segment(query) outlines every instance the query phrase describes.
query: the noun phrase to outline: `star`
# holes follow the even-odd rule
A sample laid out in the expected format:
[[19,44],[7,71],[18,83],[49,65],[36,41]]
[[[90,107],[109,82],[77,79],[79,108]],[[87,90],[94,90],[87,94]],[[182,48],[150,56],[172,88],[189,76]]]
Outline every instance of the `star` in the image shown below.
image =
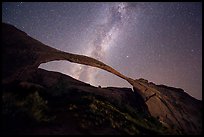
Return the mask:
[[[68,52],[90,56],[100,60],[117,69],[135,79],[141,77],[152,81],[157,84],[162,84],[182,88],[188,93],[194,97],[201,99],[202,95],[202,31],[202,3],[198,2],[160,3],[162,2],[152,3],[142,3],[138,2],[134,3],[129,2],[101,3],[44,3],[2,2],[2,22],[8,23],[15,26],[25,32],[30,36],[49,46]],[[81,73],[82,81],[95,85],[108,86],[120,86],[131,87],[124,81],[118,81],[110,74],[85,67],[78,66],[75,64],[69,64],[59,61],[59,64],[50,65],[49,63],[41,67],[48,70],[53,70],[64,73],[73,77]],[[99,77],[96,79],[96,74]],[[197,78],[192,80],[195,76]],[[110,81],[106,82],[108,78]]]

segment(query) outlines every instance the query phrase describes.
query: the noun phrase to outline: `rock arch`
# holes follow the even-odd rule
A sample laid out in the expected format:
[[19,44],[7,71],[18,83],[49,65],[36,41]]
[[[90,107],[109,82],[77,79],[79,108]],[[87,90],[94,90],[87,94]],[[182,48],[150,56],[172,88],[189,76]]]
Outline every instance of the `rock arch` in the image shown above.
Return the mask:
[[[156,88],[150,86],[139,80],[135,80],[122,74],[110,66],[102,62],[88,56],[80,55],[69,53],[55,49],[44,44],[32,38],[25,33],[12,26],[8,24],[2,23],[2,58],[3,56],[2,65],[2,71],[3,77],[2,84],[8,83],[15,79],[19,79],[24,78],[35,71],[42,63],[46,63],[52,61],[65,60],[70,62],[75,63],[86,65],[102,69],[115,75],[125,80],[133,86],[134,91],[140,94],[147,105],[151,115],[155,117],[160,116],[164,118],[164,122],[170,124],[172,123],[181,127],[181,129],[185,127],[185,121],[180,118],[184,118],[183,117],[174,105],[174,104],[167,100],[164,95],[159,92]],[[168,118],[165,116],[168,115]]]

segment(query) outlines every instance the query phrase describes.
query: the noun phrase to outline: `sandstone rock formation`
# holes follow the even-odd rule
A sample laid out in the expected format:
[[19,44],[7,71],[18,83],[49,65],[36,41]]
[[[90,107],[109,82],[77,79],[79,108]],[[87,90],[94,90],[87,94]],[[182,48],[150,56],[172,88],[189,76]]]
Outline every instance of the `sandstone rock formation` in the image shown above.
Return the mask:
[[[3,59],[2,66],[2,74],[3,78],[2,83],[5,84],[9,83],[15,80],[25,81],[29,79],[33,73],[37,71],[40,64],[56,60],[66,60],[72,62],[99,68],[107,71],[116,75],[130,83],[133,87],[135,93],[136,91],[143,99],[146,104],[151,115],[158,119],[168,128],[176,133],[189,134],[197,133],[201,133],[202,124],[200,123],[201,117],[201,103],[195,99],[192,98],[183,91],[179,89],[160,86],[150,83],[148,81],[140,79],[133,79],[125,76],[116,70],[100,61],[93,58],[81,55],[73,54],[65,52],[49,47],[38,41],[32,38],[25,33],[10,25],[2,23],[2,38],[3,42],[2,55]],[[189,102],[188,100],[193,100],[193,102]],[[12,53],[19,54],[16,56]],[[183,95],[184,99],[180,99]]]

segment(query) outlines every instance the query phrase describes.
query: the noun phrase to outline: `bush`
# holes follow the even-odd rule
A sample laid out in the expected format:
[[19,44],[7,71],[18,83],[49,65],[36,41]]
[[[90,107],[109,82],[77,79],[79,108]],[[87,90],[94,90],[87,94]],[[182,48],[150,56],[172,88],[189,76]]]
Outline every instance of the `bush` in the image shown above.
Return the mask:
[[[49,122],[51,119],[51,117],[47,115],[48,110],[47,101],[43,100],[43,99],[38,93],[38,91],[35,91],[23,96],[18,94],[9,92],[10,93],[4,93],[3,96],[2,100],[3,104],[2,103],[3,110],[2,108],[2,113],[5,118],[6,116],[8,120],[10,119],[12,123],[12,119],[13,120],[19,120],[23,122],[23,121],[39,123],[42,122]],[[13,121],[14,122],[16,121]]]

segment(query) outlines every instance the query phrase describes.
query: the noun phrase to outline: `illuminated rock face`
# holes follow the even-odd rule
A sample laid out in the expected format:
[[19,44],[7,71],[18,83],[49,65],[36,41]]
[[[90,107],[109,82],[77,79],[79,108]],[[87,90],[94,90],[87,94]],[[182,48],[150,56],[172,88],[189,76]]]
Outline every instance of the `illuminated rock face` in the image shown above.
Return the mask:
[[99,68],[107,71],[116,75],[130,83],[133,87],[135,93],[136,91],[143,99],[147,106],[150,113],[153,117],[157,118],[167,127],[176,133],[180,132],[181,133],[192,134],[201,133],[202,129],[202,123],[201,102],[191,97],[182,90],[180,89],[172,88],[164,86],[156,85],[152,83],[148,83],[148,81],[143,79],[133,79],[125,76],[116,70],[100,61],[90,57],[63,52],[45,45],[38,41],[32,38],[25,33],[21,31],[10,25],[2,23],[2,40],[3,44],[2,49],[2,76],[3,78],[2,83],[4,84],[9,83],[15,80],[25,81],[30,78],[31,74],[35,73],[37,71],[40,64],[56,60],[66,60],[71,62],[90,66]]

